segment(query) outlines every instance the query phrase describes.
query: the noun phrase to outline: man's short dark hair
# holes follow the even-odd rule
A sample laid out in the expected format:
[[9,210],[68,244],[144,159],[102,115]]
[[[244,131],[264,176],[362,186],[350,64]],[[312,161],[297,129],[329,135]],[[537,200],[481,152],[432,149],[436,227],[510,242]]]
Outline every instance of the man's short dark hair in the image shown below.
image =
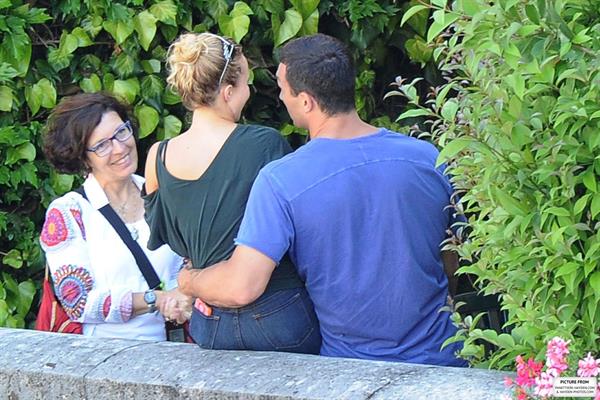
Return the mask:
[[[116,112],[123,121],[131,120],[129,106],[121,102],[111,95],[104,93],[84,93],[64,98],[52,111],[47,122],[43,148],[47,159],[60,173],[75,174],[88,171],[87,162],[88,154],[86,150],[89,137],[100,122],[104,113],[112,111]],[[131,121],[134,132],[134,137],[138,137],[135,121]]]
[[355,107],[355,72],[351,56],[346,46],[339,40],[323,34],[317,34],[299,38],[288,42],[280,51],[280,62],[286,66],[286,79],[290,86],[293,95],[297,96],[300,92],[305,92],[313,96],[323,112],[330,115],[352,111]]

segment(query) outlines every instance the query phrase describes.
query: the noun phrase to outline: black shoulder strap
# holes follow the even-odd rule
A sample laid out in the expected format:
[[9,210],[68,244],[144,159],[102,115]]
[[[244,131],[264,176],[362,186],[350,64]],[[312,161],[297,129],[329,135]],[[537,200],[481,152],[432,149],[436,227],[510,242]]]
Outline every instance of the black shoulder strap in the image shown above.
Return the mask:
[[81,186],[74,190],[73,191],[81,195],[84,199],[89,201],[86,194],[85,190],[83,186]]
[[[99,210],[115,230],[133,255],[140,270],[148,284],[149,288],[155,289],[159,286],[161,282],[152,265],[140,246],[132,237],[125,224],[110,205],[111,204],[107,204],[99,209]],[[82,195],[87,201],[88,199],[82,186],[74,191]]]

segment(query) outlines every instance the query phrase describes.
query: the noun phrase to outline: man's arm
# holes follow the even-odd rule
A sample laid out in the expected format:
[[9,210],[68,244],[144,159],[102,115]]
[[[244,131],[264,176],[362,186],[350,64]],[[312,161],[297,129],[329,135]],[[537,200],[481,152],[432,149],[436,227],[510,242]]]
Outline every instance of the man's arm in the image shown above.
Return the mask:
[[448,278],[448,283],[449,293],[453,298],[456,294],[458,283],[458,278],[456,274],[459,264],[458,254],[454,251],[445,250],[441,252],[442,259],[444,266],[444,270]]
[[251,303],[263,294],[276,264],[273,260],[262,253],[248,246],[238,245],[230,259],[213,265],[204,269],[183,269],[179,274],[178,278],[179,290],[186,295],[199,298],[207,303],[221,307],[241,307]]

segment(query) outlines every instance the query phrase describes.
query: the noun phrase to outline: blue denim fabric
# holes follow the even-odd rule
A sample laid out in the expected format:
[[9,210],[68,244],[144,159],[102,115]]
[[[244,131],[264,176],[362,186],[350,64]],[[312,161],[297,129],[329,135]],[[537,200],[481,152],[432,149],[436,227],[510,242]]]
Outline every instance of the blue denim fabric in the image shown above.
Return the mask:
[[194,307],[190,325],[190,333],[192,337],[199,346],[206,349],[237,350],[277,351],[315,354],[319,354],[321,343],[321,339],[318,322],[310,299],[304,288],[295,288],[265,293],[250,305],[238,309],[213,307],[213,312],[211,316],[205,316]]

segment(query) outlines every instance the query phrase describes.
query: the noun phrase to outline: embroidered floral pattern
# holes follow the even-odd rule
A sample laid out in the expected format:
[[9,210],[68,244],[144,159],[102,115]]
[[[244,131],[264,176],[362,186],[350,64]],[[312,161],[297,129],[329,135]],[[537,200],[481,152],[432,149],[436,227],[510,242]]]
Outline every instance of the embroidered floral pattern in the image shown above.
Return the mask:
[[83,239],[86,240],[86,236],[85,229],[81,215],[81,211],[80,210],[71,208],[70,210],[71,214],[79,227],[82,234]]
[[46,219],[41,234],[40,239],[44,245],[50,248],[55,247],[66,241],[69,235],[69,228],[61,211],[56,208],[52,208],[47,213]]
[[109,295],[104,299],[102,311],[103,315],[103,317],[105,320],[108,316],[110,312],[110,309],[112,301],[112,297]]
[[65,265],[57,270],[53,275],[53,279],[56,293],[65,311],[71,319],[79,319],[83,313],[89,292],[93,289],[93,278],[87,269],[73,265]]

